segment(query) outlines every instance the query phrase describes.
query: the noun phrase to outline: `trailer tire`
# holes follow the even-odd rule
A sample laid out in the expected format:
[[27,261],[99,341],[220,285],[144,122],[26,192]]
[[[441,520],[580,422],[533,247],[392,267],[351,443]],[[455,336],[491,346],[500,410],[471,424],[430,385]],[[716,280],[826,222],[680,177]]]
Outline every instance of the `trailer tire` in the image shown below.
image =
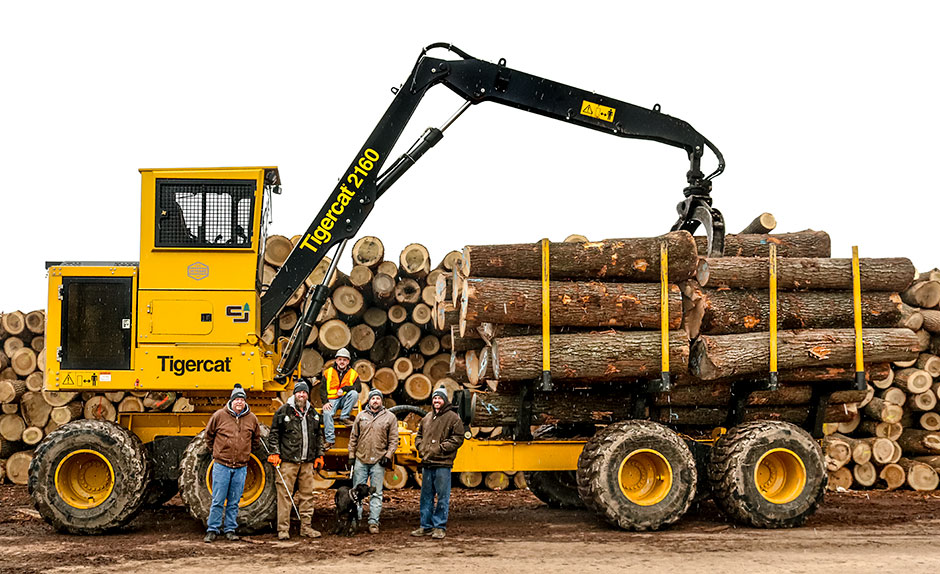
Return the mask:
[[630,420],[612,424],[589,440],[579,458],[577,477],[579,493],[585,504],[613,525],[624,529],[639,531],[659,529],[675,522],[687,511],[696,493],[697,474],[693,456],[685,442],[672,430],[655,422],[643,420]]
[[[550,508],[561,509],[578,509],[586,507],[578,492],[577,475],[576,471],[526,471],[524,474],[527,487],[536,497],[547,504]],[[556,438],[563,434],[572,434],[562,432],[554,425],[542,425],[533,434],[533,439],[538,440]]]
[[98,534],[123,526],[132,520],[142,507],[151,475],[151,467],[144,446],[136,435],[113,422],[100,420],[80,420],[66,424],[49,434],[35,450],[29,469],[28,491],[38,512],[57,531],[85,535]]
[[152,479],[146,493],[144,501],[144,506],[149,507],[159,507],[163,505],[175,496],[179,491],[178,480]]
[[708,477],[716,503],[726,516],[737,522],[762,528],[784,528],[800,526],[815,512],[823,499],[828,481],[821,447],[806,431],[792,424],[776,421],[756,421],[736,426],[715,442],[708,466]]
[[[253,533],[269,529],[276,519],[276,492],[275,488],[276,470],[272,465],[266,462],[267,453],[263,445],[253,451],[248,467],[248,474],[237,518],[239,533]],[[207,445],[203,430],[188,445],[180,462],[179,490],[182,500],[193,518],[206,526],[212,501],[210,467],[213,463],[212,454]],[[262,440],[267,440],[268,428],[261,424]]]

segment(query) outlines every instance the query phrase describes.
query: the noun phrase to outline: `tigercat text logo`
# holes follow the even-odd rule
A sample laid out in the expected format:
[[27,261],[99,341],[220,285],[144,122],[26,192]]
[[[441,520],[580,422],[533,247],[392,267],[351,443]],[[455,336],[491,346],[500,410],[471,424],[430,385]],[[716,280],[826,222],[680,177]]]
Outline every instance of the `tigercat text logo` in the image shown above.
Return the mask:
[[177,359],[172,356],[158,356],[157,358],[161,360],[161,372],[171,371],[177,376],[181,376],[187,373],[202,372],[231,372],[231,357],[216,360],[206,359]]

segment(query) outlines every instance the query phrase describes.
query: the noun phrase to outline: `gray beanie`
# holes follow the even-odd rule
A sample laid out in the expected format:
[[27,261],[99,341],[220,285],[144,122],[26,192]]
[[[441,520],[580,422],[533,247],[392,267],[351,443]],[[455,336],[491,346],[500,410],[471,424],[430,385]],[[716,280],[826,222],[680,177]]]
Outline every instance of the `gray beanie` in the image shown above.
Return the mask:
[[241,385],[236,383],[232,391],[230,396],[230,400],[237,398],[247,399],[247,395],[245,391]]
[[293,394],[303,391],[309,394],[310,390],[308,384],[304,381],[298,381],[294,386],[293,390]]
[[384,399],[384,395],[383,394],[380,390],[376,389],[373,389],[368,393],[367,400],[372,400],[370,399],[374,396],[379,396],[379,397]]
[[432,394],[432,398],[436,395],[442,396],[441,397],[445,400],[443,401],[448,402],[448,398],[447,391],[444,387],[440,387],[436,389],[435,389],[433,393]]

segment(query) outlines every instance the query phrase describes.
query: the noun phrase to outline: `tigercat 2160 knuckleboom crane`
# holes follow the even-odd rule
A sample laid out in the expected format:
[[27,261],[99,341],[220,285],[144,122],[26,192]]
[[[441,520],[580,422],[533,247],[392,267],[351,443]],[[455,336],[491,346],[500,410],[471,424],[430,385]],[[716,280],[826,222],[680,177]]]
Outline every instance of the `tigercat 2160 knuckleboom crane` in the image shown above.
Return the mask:
[[[293,387],[304,341],[329,293],[330,278],[348,240],[354,237],[380,197],[443,136],[443,132],[471,105],[494,102],[616,136],[651,140],[683,149],[689,161],[684,194],[673,230],[706,230],[710,252],[721,254],[725,226],[710,197],[712,179],[724,170],[724,160],[715,146],[685,122],[665,114],[511,69],[501,60],[495,64],[478,60],[450,44],[433,44],[424,49],[387,110],[267,289],[261,285],[262,254],[272,194],[280,191],[277,167],[143,169],[140,261],[128,263],[47,263],[49,286],[46,341],[46,390],[64,393],[91,391],[174,391],[188,398],[193,412],[118,413],[118,424],[96,420],[73,421],[54,431],[35,450],[28,486],[41,515],[57,529],[78,533],[99,533],[127,523],[147,500],[157,502],[179,491],[194,518],[206,521],[211,499],[211,458],[201,434],[211,413],[223,405],[234,382],[249,390],[249,404],[263,422],[270,422],[276,393]],[[543,478],[532,490],[557,506],[579,498],[615,525],[638,529],[656,528],[674,522],[687,510],[695,491],[696,465],[684,440],[669,428],[642,419],[613,423],[598,434],[607,446],[592,448],[590,440],[531,439],[521,432],[515,441],[466,441],[454,470],[517,470]],[[465,102],[441,128],[428,128],[409,150],[386,166],[390,153],[426,92],[440,84],[462,97]],[[268,527],[275,516],[275,475],[262,450],[251,458],[239,519],[242,530]],[[308,291],[301,319],[285,343],[266,344],[260,336],[316,267],[329,254],[333,259],[324,281]],[[345,438],[340,427],[337,445],[327,456],[328,478],[345,477]],[[396,457],[401,463],[418,464],[411,434],[404,428]],[[700,168],[705,148],[717,156],[717,168],[707,177]],[[816,488],[777,502],[785,506],[815,500]],[[598,475],[578,488],[573,482],[581,457],[581,472]],[[783,468],[799,481],[799,467],[787,458]],[[433,57],[431,50],[455,53],[456,59]],[[529,429],[529,422],[520,420],[519,429]]]

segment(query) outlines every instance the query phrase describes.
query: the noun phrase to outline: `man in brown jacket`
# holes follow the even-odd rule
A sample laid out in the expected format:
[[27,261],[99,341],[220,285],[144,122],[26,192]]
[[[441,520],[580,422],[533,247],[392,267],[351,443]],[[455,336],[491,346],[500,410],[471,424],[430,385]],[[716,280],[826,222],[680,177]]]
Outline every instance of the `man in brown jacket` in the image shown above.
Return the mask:
[[433,411],[425,416],[419,424],[415,443],[422,461],[422,483],[420,499],[420,527],[412,532],[412,536],[430,536],[436,539],[444,538],[447,524],[451,486],[451,471],[457,451],[463,442],[464,428],[462,422],[448,400],[446,390],[438,387],[432,395],[432,403]]
[[[376,535],[379,531],[379,521],[382,505],[382,493],[385,469],[393,467],[393,457],[399,442],[397,417],[383,407],[383,396],[380,390],[374,389],[368,395],[367,407],[360,412],[353,423],[348,445],[349,461],[353,471],[353,487],[370,481],[373,491],[369,504],[369,532]],[[358,510],[361,516],[361,505]]]
[[261,445],[260,425],[255,415],[251,412],[246,400],[247,396],[241,385],[236,384],[225,407],[217,411],[211,416],[205,431],[206,444],[211,451],[214,463],[212,470],[212,500],[205,539],[207,543],[215,540],[223,526],[223,508],[224,510],[224,535],[229,540],[239,540],[236,536],[238,505],[242,496],[247,473],[247,465],[252,451]]

